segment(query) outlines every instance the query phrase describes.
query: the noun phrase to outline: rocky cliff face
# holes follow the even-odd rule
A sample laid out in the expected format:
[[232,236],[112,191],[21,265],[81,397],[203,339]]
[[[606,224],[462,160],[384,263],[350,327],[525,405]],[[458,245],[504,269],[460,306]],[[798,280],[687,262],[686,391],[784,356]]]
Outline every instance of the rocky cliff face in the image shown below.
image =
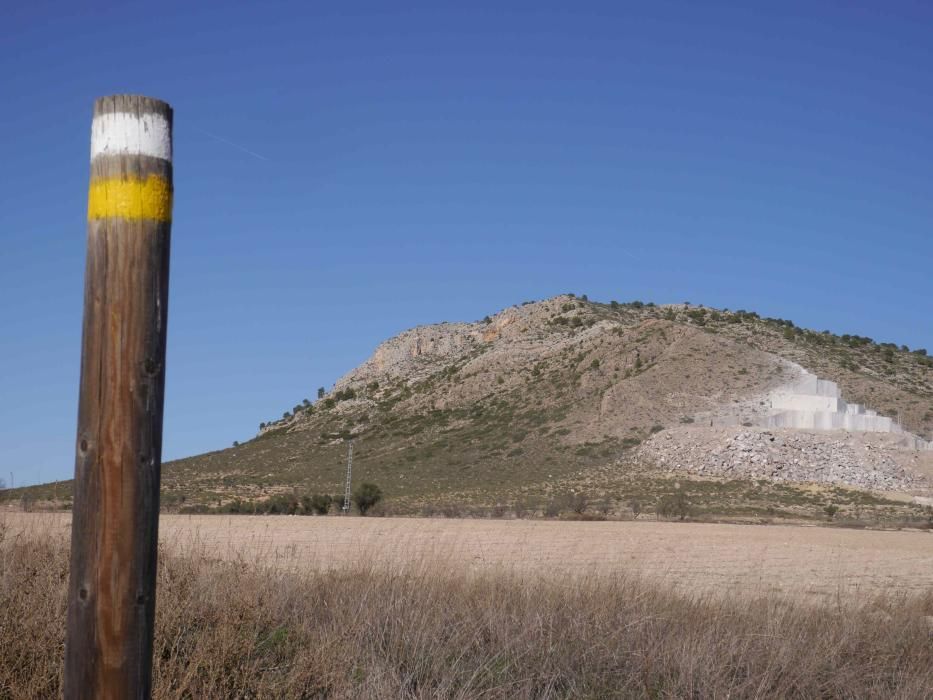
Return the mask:
[[[521,408],[553,412],[555,428],[565,430],[562,442],[569,444],[609,440],[634,442],[647,437],[653,427],[671,425],[724,403],[731,406],[746,403],[782,383],[787,368],[778,358],[729,339],[717,337],[698,328],[668,320],[655,308],[651,314],[623,308],[611,309],[563,296],[541,302],[506,309],[480,322],[431,325],[412,329],[382,343],[365,363],[338,380],[330,397],[345,397],[334,409],[353,412],[376,408],[391,401],[395,413],[412,414],[433,410],[469,409],[481,402],[502,401]],[[287,420],[288,429],[313,428],[318,414],[312,412]]]
[[562,306],[570,303],[570,297],[558,297],[547,301],[508,308],[483,321],[472,323],[443,323],[417,327],[385,341],[377,347],[370,359],[359,367],[352,370],[336,382],[335,391],[363,387],[372,382],[400,379],[409,382],[416,381],[466,358],[480,350],[488,350],[491,344],[510,345],[513,352],[522,353],[522,341],[540,340],[548,334],[542,332],[550,315]]

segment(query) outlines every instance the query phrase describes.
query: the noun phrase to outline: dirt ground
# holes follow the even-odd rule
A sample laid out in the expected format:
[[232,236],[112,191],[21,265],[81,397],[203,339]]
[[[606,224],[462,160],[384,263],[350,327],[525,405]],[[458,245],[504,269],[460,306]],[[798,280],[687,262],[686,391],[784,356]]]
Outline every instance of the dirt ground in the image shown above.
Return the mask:
[[[883,592],[918,592],[933,589],[933,533],[916,531],[871,531],[810,527],[653,522],[559,522],[555,521],[268,516],[161,516],[160,539],[169,551],[235,560],[256,561],[292,568],[330,568],[347,563],[394,567],[437,565],[453,568],[508,570],[522,576],[569,576],[631,574],[647,577],[693,592],[762,595],[776,593],[831,600],[834,596]],[[49,531],[68,536],[70,514],[0,514],[10,534]]]

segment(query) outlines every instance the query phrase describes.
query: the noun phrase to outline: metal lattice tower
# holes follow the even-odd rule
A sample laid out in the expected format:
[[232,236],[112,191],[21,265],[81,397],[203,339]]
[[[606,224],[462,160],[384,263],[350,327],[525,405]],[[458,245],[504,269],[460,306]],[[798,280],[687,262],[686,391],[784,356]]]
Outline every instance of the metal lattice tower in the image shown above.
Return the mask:
[[352,470],[353,444],[351,440],[348,446],[348,456],[345,487],[343,504],[341,510],[344,514],[349,513],[350,509],[351,491],[351,476]]

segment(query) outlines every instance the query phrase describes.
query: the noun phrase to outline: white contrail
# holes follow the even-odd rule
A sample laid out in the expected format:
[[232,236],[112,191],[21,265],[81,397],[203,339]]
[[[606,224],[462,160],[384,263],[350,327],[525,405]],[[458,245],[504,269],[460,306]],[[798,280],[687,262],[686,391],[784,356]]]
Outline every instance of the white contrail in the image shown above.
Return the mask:
[[218,141],[236,148],[258,159],[269,162],[270,159],[229,140],[217,135],[197,127],[192,127],[196,130]]

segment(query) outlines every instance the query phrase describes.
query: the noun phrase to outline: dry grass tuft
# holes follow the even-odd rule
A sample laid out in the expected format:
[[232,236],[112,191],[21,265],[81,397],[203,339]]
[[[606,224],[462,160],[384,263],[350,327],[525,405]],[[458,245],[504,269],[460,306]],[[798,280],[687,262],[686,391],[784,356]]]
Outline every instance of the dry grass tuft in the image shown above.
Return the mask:
[[[810,608],[786,599],[749,600],[683,597],[637,580],[606,577],[546,579],[514,575],[459,573],[423,561],[391,571],[356,564],[326,572],[290,571],[243,562],[222,562],[190,555],[163,556],[160,569],[155,664],[155,698],[326,698],[794,697],[927,698],[933,685],[933,637],[924,616],[933,614],[933,594],[918,598],[890,598]],[[60,693],[67,558],[67,545],[61,538],[6,535],[0,547],[0,698],[49,698]]]

